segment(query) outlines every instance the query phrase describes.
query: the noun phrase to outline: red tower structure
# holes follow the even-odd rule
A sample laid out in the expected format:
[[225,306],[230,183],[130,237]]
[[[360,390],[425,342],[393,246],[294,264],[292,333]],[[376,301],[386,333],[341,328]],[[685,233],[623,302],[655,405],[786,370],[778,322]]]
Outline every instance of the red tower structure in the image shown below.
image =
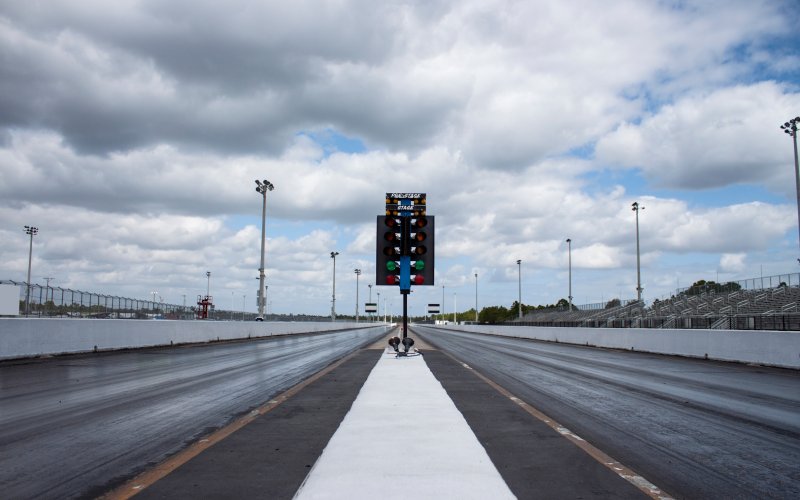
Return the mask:
[[208,319],[209,308],[213,308],[213,298],[208,295],[206,296],[198,295],[197,300],[197,307],[198,305],[197,314],[197,319]]

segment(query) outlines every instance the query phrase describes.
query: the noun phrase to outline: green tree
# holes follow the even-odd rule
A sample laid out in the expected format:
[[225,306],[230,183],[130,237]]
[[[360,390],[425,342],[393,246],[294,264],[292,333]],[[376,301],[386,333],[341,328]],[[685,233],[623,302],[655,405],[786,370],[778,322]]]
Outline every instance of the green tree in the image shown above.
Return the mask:
[[503,306],[492,306],[488,307],[484,307],[479,314],[479,322],[482,323],[497,324],[506,321],[509,317],[509,310]]

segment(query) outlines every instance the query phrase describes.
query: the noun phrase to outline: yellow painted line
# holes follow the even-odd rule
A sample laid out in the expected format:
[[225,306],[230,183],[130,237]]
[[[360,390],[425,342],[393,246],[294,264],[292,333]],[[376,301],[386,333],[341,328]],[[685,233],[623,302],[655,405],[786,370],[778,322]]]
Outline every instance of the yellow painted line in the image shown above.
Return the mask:
[[263,405],[255,409],[226,426],[199,440],[152,468],[142,473],[111,491],[98,498],[102,500],[123,500],[128,499],[165,477],[201,453],[245,426],[260,416],[265,414],[277,407],[309,385],[347,361],[356,355],[359,351],[355,351],[280,394]]
[[529,404],[514,395],[506,389],[449,353],[444,353],[467,369],[471,371],[482,380],[515,403],[528,413],[553,429],[585,452],[594,459],[633,485],[651,498],[661,500],[674,500],[652,483],[629,468],[592,445],[585,440]]

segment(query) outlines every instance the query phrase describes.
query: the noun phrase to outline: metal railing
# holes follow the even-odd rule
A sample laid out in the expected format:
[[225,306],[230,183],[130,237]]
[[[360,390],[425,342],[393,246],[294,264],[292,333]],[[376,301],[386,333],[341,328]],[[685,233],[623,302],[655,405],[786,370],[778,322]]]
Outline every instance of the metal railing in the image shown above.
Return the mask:
[[[39,317],[133,319],[158,319],[191,320],[197,319],[197,306],[170,304],[159,301],[138,299],[36,284],[31,284],[28,317]],[[254,312],[215,309],[212,305],[208,320],[227,321],[254,321],[258,314]],[[329,322],[331,317],[302,314],[281,314],[267,313],[264,319],[268,321]],[[20,290],[20,315],[25,316],[25,301],[27,290],[27,283],[10,280],[0,280],[0,284],[17,285]],[[340,318],[343,322],[355,320],[343,314]]]
[[[83,317],[106,318],[149,319],[158,317],[173,319],[190,319],[194,314],[192,308],[163,302],[110,295],[52,286],[44,286],[31,283],[28,310],[28,316],[47,317]],[[27,283],[10,280],[0,280],[0,284],[10,284],[20,286],[20,315],[26,315],[25,299],[28,293]]]

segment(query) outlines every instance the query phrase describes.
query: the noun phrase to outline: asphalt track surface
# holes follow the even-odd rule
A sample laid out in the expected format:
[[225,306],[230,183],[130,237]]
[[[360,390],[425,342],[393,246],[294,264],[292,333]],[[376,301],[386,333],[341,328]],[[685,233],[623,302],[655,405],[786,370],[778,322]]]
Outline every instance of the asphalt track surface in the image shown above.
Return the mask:
[[800,498],[800,375],[797,371],[583,347],[469,333],[438,330],[417,326],[412,332],[486,376],[675,497],[680,498]]
[[69,498],[98,496],[130,477],[158,463],[200,437],[230,422],[340,358],[380,338],[381,332],[343,331],[332,333],[278,337],[263,340],[88,355],[81,355],[0,363],[0,498]]

